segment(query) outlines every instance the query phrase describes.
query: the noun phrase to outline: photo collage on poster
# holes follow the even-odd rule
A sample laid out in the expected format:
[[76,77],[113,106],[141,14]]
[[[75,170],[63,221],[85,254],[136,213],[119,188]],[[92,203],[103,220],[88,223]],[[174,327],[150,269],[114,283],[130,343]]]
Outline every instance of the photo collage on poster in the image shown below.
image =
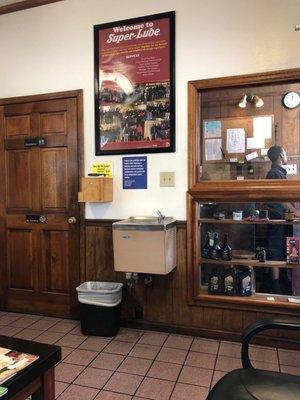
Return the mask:
[[154,144],[160,141],[160,145],[164,142],[167,147],[169,144],[170,122],[169,104],[170,88],[169,83],[160,82],[162,83],[156,83],[136,84],[132,94],[127,95],[121,90],[115,90],[111,88],[106,88],[101,92],[100,101],[100,120],[101,146],[104,147],[108,143],[119,143],[118,148],[121,143],[135,142],[135,147],[140,141],[142,146],[144,141],[150,141]]

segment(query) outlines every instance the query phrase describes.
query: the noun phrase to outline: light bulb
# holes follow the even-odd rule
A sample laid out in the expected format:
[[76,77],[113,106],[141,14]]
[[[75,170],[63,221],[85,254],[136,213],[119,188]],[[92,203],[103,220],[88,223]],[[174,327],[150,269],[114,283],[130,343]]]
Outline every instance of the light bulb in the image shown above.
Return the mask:
[[240,99],[239,106],[241,108],[246,108],[247,102],[247,95],[245,94],[241,100]]
[[253,97],[253,102],[254,102],[256,107],[259,108],[263,106],[264,104],[264,102],[259,96],[255,95]]

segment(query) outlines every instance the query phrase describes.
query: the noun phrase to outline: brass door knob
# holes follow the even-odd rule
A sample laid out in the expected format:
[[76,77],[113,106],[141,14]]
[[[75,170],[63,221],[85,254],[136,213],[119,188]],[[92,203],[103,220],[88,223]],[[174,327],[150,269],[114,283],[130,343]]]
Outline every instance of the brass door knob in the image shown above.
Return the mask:
[[77,221],[78,220],[74,217],[69,217],[68,219],[68,223],[71,224],[75,224]]

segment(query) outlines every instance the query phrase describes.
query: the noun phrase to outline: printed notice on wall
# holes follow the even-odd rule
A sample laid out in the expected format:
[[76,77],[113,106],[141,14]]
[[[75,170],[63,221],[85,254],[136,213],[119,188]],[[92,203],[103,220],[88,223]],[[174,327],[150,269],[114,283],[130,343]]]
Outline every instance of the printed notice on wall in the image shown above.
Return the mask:
[[261,149],[265,147],[265,139],[262,135],[261,137],[257,137],[247,138],[247,149],[251,150],[252,149]]
[[217,161],[222,160],[221,145],[222,147],[222,139],[206,139],[205,142],[205,157],[206,161]]
[[227,133],[226,148],[228,153],[245,153],[245,130],[241,128],[237,128],[239,129],[227,129]]
[[204,121],[204,137],[207,138],[217,137],[221,137],[221,121],[219,120],[211,120],[207,121]]
[[253,136],[257,138],[262,137],[266,139],[272,139],[272,116],[263,116],[261,117],[254,117],[253,120]]
[[123,171],[123,189],[147,189],[147,157],[143,156],[139,157],[123,157],[122,161]]
[[112,178],[113,176],[113,163],[111,162],[93,162],[92,165],[91,171],[92,173],[101,175],[105,177]]

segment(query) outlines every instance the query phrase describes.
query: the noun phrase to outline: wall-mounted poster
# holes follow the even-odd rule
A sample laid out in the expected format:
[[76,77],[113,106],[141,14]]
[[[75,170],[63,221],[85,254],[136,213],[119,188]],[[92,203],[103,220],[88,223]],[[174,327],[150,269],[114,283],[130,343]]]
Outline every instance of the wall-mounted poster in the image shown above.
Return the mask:
[[175,105],[174,87],[175,12],[170,12],[104,24],[94,26],[95,66],[95,111],[96,155],[109,154],[120,154],[162,152],[170,152],[175,151]]

